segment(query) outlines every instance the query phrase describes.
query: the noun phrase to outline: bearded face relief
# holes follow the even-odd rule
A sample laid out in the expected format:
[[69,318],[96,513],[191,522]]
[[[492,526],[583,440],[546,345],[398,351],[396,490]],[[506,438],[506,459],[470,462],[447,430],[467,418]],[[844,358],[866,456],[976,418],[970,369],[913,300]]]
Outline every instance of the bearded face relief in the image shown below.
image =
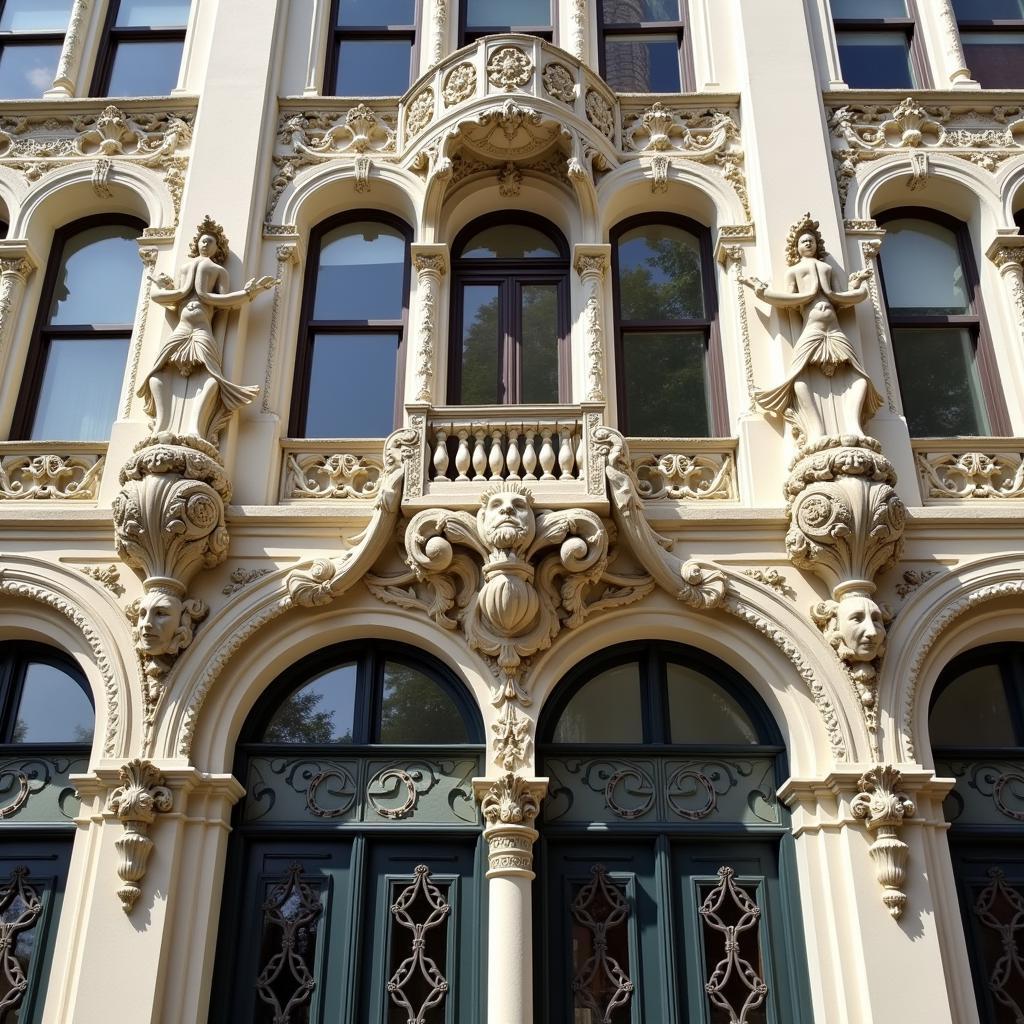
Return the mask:
[[842,644],[838,651],[845,661],[872,662],[883,653],[886,631],[883,613],[877,603],[870,598],[862,595],[850,595],[842,598],[838,604],[835,627]]
[[180,598],[170,593],[155,589],[147,592],[138,602],[136,616],[137,647],[145,655],[151,657],[170,653],[175,640],[175,634],[179,627],[184,609]]
[[532,506],[532,495],[526,488],[507,484],[490,489],[481,495],[481,508],[477,515],[478,528],[482,539],[489,547],[502,551],[514,550],[520,552],[526,549],[534,539],[536,531],[536,521]]

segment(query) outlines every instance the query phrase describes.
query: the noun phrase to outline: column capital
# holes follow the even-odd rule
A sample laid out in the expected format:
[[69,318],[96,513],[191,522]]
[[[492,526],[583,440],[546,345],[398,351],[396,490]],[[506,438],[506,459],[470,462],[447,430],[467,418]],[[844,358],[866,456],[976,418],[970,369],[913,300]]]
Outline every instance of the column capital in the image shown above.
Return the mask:
[[575,244],[573,250],[573,266],[581,278],[586,278],[587,275],[595,275],[599,278],[603,278],[610,265],[611,248],[610,244]]
[[1024,265],[1024,236],[1018,235],[997,235],[986,251],[986,255],[1002,273],[1010,272],[1021,269]]
[[534,878],[532,867],[532,847],[539,834],[532,826],[548,788],[548,778],[527,779],[509,772],[497,779],[473,778],[474,793],[481,804],[481,810],[485,820],[484,836],[488,843],[489,878],[514,877]]
[[449,248],[447,244],[441,243],[413,243],[410,247],[411,258],[414,269],[421,275],[433,273],[442,276],[449,270]]

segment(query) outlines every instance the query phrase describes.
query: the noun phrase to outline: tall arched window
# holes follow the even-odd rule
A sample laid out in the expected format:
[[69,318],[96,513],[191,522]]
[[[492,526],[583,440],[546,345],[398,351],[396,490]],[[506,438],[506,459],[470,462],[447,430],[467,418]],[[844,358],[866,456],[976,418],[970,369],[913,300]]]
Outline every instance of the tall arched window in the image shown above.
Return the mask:
[[582,1020],[627,1024],[631,1021],[725,1022],[743,1020],[751,1024],[810,1021],[796,895],[780,882],[795,871],[787,815],[774,794],[784,775],[784,753],[774,722],[743,680],[716,659],[680,645],[645,643],[610,648],[577,669],[562,683],[543,712],[539,728],[541,773],[550,778],[549,794],[542,804],[538,864],[541,904],[535,941],[545,1024]]
[[402,221],[377,211],[359,210],[324,223],[311,234],[309,250],[311,254],[305,287],[303,325],[297,350],[294,397],[290,430],[294,437],[385,437],[400,418],[403,344],[409,282],[408,244],[412,233]]
[[1008,432],[1007,416],[985,322],[976,268],[966,224],[928,209],[910,208],[890,211],[877,219],[887,229],[880,255],[883,284],[904,411],[912,436],[943,436],[1001,434]]
[[717,312],[709,232],[700,225],[683,217],[664,214],[632,218],[619,224],[612,232],[619,426],[627,435],[653,437],[697,437],[724,433],[728,430],[716,316]]
[[937,775],[957,780],[944,805],[962,919],[982,1024],[1013,1024],[1024,1016],[1024,978],[1019,969],[1024,956],[1024,643],[1010,643],[979,647],[953,659],[940,676],[930,705],[929,729]]
[[78,804],[70,776],[87,770],[95,717],[88,685],[78,666],[62,652],[36,643],[7,642],[0,644],[0,912],[7,941],[0,997],[3,1021],[36,1024],[40,1020],[67,877]]
[[107,441],[116,415],[139,297],[142,272],[136,241],[146,225],[134,218],[102,216],[77,221],[55,234],[11,436],[35,440]]
[[[344,1021],[404,1022],[421,1016],[414,1011],[427,1003],[436,1021],[482,1021],[479,964],[482,837],[471,781],[482,769],[482,724],[465,690],[442,666],[407,647],[370,643],[331,647],[303,660],[275,682],[249,716],[238,749],[236,772],[248,791],[236,811],[228,862],[216,985],[209,1019],[258,1023]],[[421,936],[426,963],[409,970]]]
[[464,404],[535,404],[565,402],[570,400],[568,301],[568,248],[562,235],[551,223],[530,214],[502,212],[473,222],[459,233],[454,246],[451,355],[449,361],[449,401]]

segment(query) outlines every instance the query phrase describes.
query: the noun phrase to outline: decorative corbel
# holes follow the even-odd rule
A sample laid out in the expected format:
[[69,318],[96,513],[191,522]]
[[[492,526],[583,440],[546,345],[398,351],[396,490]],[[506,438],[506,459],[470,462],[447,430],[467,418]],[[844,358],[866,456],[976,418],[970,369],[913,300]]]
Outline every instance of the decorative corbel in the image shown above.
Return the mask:
[[149,829],[157,814],[169,812],[172,807],[172,793],[164,784],[164,778],[152,762],[137,758],[123,765],[119,773],[123,785],[111,793],[107,808],[122,822],[124,829],[122,836],[114,842],[120,856],[117,872],[124,885],[116,891],[125,913],[130,913],[141,893],[140,881],[144,878],[154,843],[149,836]]
[[899,790],[902,780],[900,772],[892,765],[880,765],[860,776],[857,793],[851,803],[853,816],[864,819],[869,832],[874,836],[869,852],[875,864],[877,881],[883,886],[882,900],[893,919],[900,919],[908,899],[903,889],[909,848],[897,835],[906,818],[916,813],[915,803]]

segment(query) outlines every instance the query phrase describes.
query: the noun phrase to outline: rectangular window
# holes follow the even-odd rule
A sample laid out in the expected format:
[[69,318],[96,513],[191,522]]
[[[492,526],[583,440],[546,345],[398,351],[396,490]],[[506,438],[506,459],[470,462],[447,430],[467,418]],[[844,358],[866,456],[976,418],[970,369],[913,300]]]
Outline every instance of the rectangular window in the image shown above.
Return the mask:
[[914,88],[927,86],[927,77],[915,37],[915,22],[909,0],[832,0],[831,6],[843,79],[852,88]]
[[38,98],[53,85],[69,19],[73,0],[4,0],[0,5],[0,99]]
[[416,37],[416,0],[335,0],[333,16],[333,38],[327,66],[325,93],[342,96],[377,97],[401,96],[409,87],[411,81]]
[[954,10],[957,17],[966,63],[973,77],[985,88],[1011,89],[1024,87],[1024,0],[954,0]]
[[616,91],[634,93],[660,92],[675,93],[692,88],[684,48],[684,25],[681,0],[601,0],[599,7],[599,28],[601,36],[601,70],[608,84]]
[[103,47],[98,61],[93,93],[99,96],[131,97],[170,95],[178,81],[191,0],[111,0]]
[[501,33],[518,33],[535,35],[550,41],[553,37],[552,0],[463,0],[461,7],[460,46],[466,45],[485,35]]

